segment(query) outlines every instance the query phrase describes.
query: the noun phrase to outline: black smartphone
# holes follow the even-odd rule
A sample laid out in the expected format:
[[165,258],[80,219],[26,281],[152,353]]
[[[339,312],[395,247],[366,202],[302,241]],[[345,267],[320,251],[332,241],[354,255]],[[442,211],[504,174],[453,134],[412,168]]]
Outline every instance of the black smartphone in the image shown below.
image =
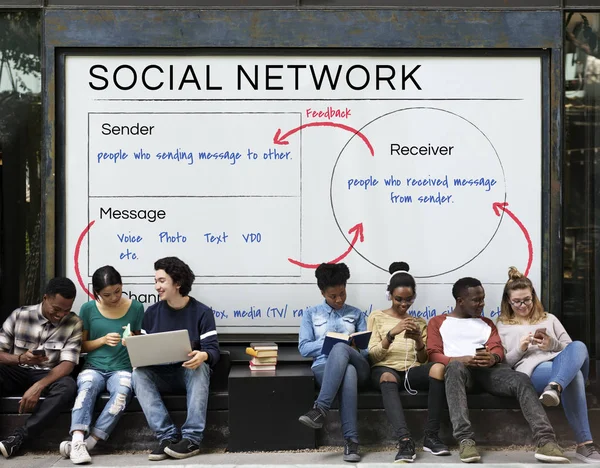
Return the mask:
[[44,349],[34,349],[36,350],[32,350],[32,354],[36,356],[45,356],[46,354]]
[[483,347],[479,347],[475,349],[476,353],[481,351],[485,351],[488,349],[485,346]]

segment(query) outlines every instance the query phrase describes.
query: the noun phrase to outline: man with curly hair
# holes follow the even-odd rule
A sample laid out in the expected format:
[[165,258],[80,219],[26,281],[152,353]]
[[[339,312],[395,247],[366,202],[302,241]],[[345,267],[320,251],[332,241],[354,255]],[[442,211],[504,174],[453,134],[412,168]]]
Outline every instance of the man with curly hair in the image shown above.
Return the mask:
[[[189,355],[190,359],[182,363],[141,367],[136,368],[133,373],[133,383],[135,392],[150,427],[155,433],[159,441],[159,446],[149,454],[149,460],[155,461],[170,458],[183,459],[198,454],[205,426],[211,369],[218,362],[220,354],[216,328],[212,310],[189,295],[195,276],[188,265],[176,257],[167,257],[155,261],[155,288],[159,295],[160,301],[147,309],[141,326],[148,334],[187,329],[192,343],[192,351]],[[173,422],[161,397],[161,392],[182,392],[187,394],[187,418],[180,431]]]

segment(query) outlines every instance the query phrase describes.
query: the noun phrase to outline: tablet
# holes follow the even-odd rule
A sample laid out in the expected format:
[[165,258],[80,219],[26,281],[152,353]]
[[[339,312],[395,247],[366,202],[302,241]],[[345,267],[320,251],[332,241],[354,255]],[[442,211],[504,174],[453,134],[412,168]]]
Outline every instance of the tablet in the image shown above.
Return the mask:
[[183,362],[191,359],[188,355],[192,350],[188,332],[187,330],[172,331],[142,335],[130,336],[126,338],[126,345],[132,366],[137,367]]

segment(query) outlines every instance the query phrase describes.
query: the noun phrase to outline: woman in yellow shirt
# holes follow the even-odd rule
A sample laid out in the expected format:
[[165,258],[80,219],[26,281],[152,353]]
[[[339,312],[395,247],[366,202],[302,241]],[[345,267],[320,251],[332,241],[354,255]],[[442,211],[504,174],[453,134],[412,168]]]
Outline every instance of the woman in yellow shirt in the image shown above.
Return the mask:
[[427,363],[426,341],[427,337],[427,325],[424,319],[412,317],[408,312],[416,297],[416,286],[414,278],[408,273],[409,265],[404,262],[394,262],[389,266],[390,278],[387,286],[388,298],[393,302],[388,309],[373,311],[368,318],[367,327],[372,333],[369,345],[369,358],[372,365],[371,376],[373,384],[381,391],[386,414],[399,441],[399,449],[394,462],[412,462],[416,458],[414,442],[407,427],[399,394],[400,384],[411,394],[416,394],[414,390],[428,390],[428,421],[426,425],[423,449],[436,455],[450,455],[448,448],[439,437],[440,419],[445,400],[444,375],[445,367],[441,364]]

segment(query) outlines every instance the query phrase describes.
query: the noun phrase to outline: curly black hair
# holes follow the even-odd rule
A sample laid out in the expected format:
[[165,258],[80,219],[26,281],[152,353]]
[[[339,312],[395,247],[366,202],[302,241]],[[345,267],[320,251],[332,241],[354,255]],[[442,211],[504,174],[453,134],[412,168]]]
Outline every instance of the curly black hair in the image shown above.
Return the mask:
[[317,279],[317,284],[320,290],[323,291],[330,287],[343,285],[346,286],[347,281],[350,277],[350,272],[346,264],[342,263],[336,264],[331,264],[323,263],[318,266],[315,272],[315,276]]
[[477,279],[472,277],[465,277],[456,281],[453,286],[452,290],[452,294],[455,299],[457,299],[465,294],[469,288],[475,287],[482,286],[481,282]]
[[74,299],[76,296],[76,289],[75,285],[69,278],[63,277],[55,277],[49,281],[45,289],[44,294],[51,297],[55,296],[59,294],[66,299]]
[[389,273],[392,274],[398,271],[403,271],[407,273],[399,273],[390,278],[389,283],[387,287],[387,290],[391,295],[395,289],[399,287],[408,287],[412,288],[413,292],[416,293],[416,284],[414,279],[412,275],[408,273],[410,267],[406,262],[400,261],[402,262],[393,262],[389,267]]
[[157,260],[154,264],[154,270],[164,270],[172,279],[173,283],[180,286],[179,292],[182,296],[186,296],[190,293],[192,285],[195,279],[195,275],[188,265],[177,257],[167,257]]

